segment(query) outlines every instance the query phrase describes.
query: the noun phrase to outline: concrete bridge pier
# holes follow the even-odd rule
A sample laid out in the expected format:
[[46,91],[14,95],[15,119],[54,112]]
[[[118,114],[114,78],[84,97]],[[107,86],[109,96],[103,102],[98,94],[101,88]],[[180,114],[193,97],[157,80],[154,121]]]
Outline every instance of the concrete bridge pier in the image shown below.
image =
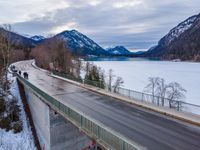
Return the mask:
[[25,86],[23,86],[25,93],[26,98],[31,114],[34,126],[36,130],[37,135],[41,149],[46,150],[62,150],[66,149],[73,150],[79,150],[83,149],[87,147],[91,141],[91,139],[83,133],[79,131],[79,129],[67,120],[60,115],[56,113],[56,112],[49,108],[49,106],[40,99],[32,90]]

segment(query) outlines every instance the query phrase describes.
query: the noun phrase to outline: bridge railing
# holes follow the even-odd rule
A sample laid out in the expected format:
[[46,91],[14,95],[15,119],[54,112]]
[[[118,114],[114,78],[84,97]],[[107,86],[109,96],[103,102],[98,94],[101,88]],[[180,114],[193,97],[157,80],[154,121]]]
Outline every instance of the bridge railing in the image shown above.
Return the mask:
[[54,98],[50,96],[46,93],[35,86],[22,77],[18,75],[18,79],[27,86],[33,90],[39,97],[53,108],[53,109],[57,111],[69,120],[79,128],[91,137],[106,144],[117,150],[142,150],[143,148],[139,146],[134,142],[128,139],[117,132],[109,128],[97,121],[77,110],[71,106],[67,106],[64,104],[58,101]]
[[184,102],[185,101],[180,101],[172,100],[170,99],[157,96],[154,96],[150,94],[139,92],[123,88],[119,87],[118,87],[116,91],[117,94],[128,97],[135,100],[150,103],[159,106],[166,107],[170,108],[175,109],[178,111],[182,111],[196,114],[200,115],[200,106]]

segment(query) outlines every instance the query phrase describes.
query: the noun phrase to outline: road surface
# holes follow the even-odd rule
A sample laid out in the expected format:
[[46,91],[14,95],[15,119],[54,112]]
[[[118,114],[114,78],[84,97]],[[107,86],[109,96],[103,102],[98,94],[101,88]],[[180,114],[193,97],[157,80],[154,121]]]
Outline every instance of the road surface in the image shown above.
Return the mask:
[[32,66],[31,61],[23,61],[15,64],[18,69],[29,73],[29,80],[31,83],[58,100],[61,101],[67,105],[69,104],[75,108],[116,131],[128,138],[145,147],[150,150],[200,150],[200,128],[184,123],[154,112],[132,105],[115,100],[113,98],[95,93],[86,89],[71,84],[65,81],[55,78],[51,77],[48,72],[42,71]]

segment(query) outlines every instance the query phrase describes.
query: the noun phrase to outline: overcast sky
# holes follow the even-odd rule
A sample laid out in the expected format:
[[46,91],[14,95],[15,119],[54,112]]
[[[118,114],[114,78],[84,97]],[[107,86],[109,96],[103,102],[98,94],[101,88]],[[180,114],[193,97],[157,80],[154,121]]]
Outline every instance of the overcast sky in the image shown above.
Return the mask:
[[13,30],[21,34],[34,35],[41,35],[46,36],[58,33],[65,30],[75,29],[89,37],[102,46],[107,47],[119,45],[123,45],[130,49],[146,49],[157,43],[159,39],[167,33],[172,28],[182,21],[191,16],[200,13],[200,0],[0,0],[0,24],[8,23],[13,25]]

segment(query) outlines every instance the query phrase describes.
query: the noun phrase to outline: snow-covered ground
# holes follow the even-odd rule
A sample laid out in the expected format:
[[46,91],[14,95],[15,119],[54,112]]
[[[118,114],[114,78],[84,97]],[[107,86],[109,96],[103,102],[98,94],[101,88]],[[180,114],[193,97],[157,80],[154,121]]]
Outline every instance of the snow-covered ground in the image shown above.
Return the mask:
[[9,76],[11,81],[13,81],[11,87],[10,92],[11,90],[12,95],[16,98],[18,105],[19,105],[21,110],[20,115],[20,120],[22,121],[23,125],[23,129],[20,133],[14,134],[13,131],[6,132],[5,130],[1,129],[0,130],[0,150],[36,150],[36,149],[33,138],[31,130],[27,120],[21,99],[19,94],[17,82],[16,82],[15,78],[12,78],[10,74]]
[[139,60],[131,59],[128,61],[93,61],[93,63],[100,67],[104,69],[107,74],[108,70],[112,68],[114,70],[114,74],[123,78],[125,82],[124,84],[124,88],[133,89],[131,90],[139,91],[143,91],[145,86],[148,84],[148,78],[151,77],[159,77],[163,78],[168,82],[178,82],[187,90],[185,102],[200,105],[200,63],[184,62],[179,62],[161,61],[157,61]]

